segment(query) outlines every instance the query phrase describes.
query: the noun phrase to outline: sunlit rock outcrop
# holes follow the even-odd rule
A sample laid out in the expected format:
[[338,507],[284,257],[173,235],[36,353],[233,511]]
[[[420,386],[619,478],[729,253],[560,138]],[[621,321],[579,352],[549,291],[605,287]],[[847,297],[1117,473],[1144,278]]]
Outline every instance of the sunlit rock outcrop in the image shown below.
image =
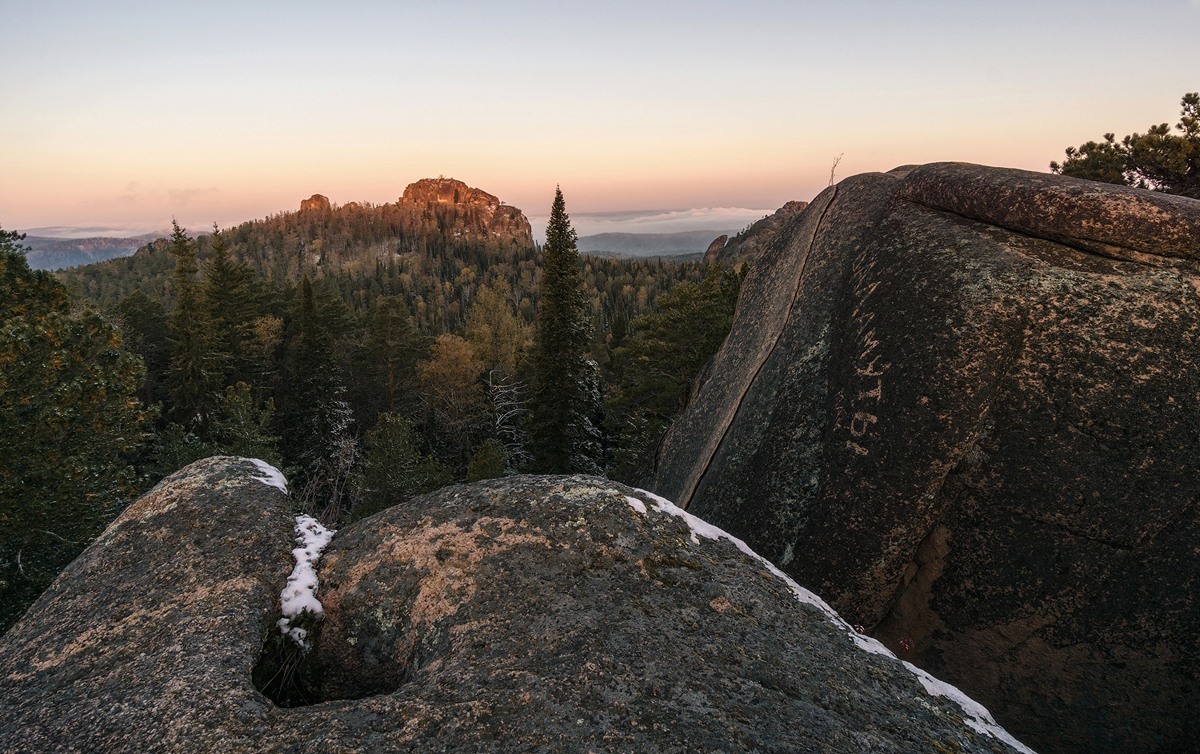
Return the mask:
[[300,204],[300,213],[327,213],[331,211],[331,205],[330,201],[326,196],[319,194],[314,194],[308,199],[302,200]]
[[407,186],[397,203],[399,209],[410,212],[424,230],[440,232],[454,238],[475,237],[487,240],[516,242],[528,246],[533,244],[531,227],[525,215],[517,208],[503,203],[495,196],[451,178],[421,179]]

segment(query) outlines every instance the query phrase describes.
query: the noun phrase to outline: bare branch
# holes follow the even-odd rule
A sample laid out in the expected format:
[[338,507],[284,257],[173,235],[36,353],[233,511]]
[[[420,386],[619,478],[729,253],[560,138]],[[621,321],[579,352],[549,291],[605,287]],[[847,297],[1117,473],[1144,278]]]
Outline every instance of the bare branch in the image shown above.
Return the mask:
[[840,153],[834,160],[830,170],[828,186],[833,186],[835,182],[835,178],[836,170],[845,153]]

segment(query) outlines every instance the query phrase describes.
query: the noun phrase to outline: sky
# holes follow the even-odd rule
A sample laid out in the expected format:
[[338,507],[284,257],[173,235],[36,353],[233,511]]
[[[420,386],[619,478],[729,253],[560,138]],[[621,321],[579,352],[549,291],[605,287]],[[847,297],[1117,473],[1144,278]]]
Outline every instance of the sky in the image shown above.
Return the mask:
[[83,228],[125,236],[169,227],[172,218],[197,231],[297,209],[301,199],[320,192],[336,203],[393,201],[416,179],[445,175],[491,192],[543,224],[557,184],[561,186],[579,232],[738,228],[792,199],[809,200],[827,185],[836,159],[836,178],[908,164],[953,160],[1045,171],[1068,145],[1178,120],[1180,96],[1200,89],[1200,0],[1127,2],[924,0],[806,0],[474,2],[140,1],[0,0],[6,38],[0,46],[0,226],[6,229]]

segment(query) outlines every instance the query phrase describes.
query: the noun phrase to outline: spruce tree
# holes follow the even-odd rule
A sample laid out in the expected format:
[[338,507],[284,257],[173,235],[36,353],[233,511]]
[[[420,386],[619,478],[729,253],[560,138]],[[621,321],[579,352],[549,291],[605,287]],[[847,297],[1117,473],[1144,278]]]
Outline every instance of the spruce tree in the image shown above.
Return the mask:
[[168,319],[172,340],[172,352],[167,378],[167,386],[170,399],[168,415],[186,430],[204,436],[218,399],[223,366],[213,349],[210,325],[196,277],[199,271],[195,243],[175,221],[169,249],[175,257],[173,288],[176,301]]
[[541,295],[532,354],[532,385],[529,426],[532,471],[543,473],[599,473],[603,449],[597,419],[600,409],[599,381],[595,362],[589,359],[587,351],[590,340],[590,327],[576,234],[570,223],[561,189],[557,187],[542,254],[543,268]]
[[349,470],[357,455],[351,409],[346,400],[346,390],[334,352],[331,335],[319,318],[313,289],[309,277],[302,279],[282,376],[282,382],[277,392],[279,408],[278,421],[280,447],[285,463],[299,474],[297,490],[301,503],[313,511],[327,514],[332,521],[347,502],[343,498]]
[[223,372],[220,382],[222,386],[230,386],[239,381],[249,381],[251,377],[246,345],[251,336],[251,331],[256,314],[252,286],[253,274],[247,265],[235,262],[219,229],[215,224],[210,246],[212,255],[204,266],[204,279],[201,289],[205,311],[209,322],[213,350],[220,360]]
[[385,412],[401,414],[411,412],[417,399],[415,389],[416,365],[422,354],[422,339],[402,298],[395,296],[381,296],[373,302],[367,320],[367,333],[356,354],[353,373],[352,398],[360,425],[373,426],[379,415]]

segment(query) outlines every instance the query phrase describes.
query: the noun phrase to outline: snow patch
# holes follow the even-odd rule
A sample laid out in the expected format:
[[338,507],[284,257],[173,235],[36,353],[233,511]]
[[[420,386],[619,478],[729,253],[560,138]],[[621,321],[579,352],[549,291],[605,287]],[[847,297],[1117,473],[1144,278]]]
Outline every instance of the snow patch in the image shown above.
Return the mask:
[[631,496],[626,496],[625,499],[630,506],[636,511],[644,515],[647,515],[647,509],[643,501]]
[[[768,560],[755,552],[741,540],[676,506],[673,502],[643,489],[634,489],[649,499],[656,510],[683,520],[691,531],[692,541],[698,543],[697,536],[712,540],[727,539],[741,551],[757,561],[789,587],[798,601],[815,607],[824,613],[833,624],[844,630],[860,650],[898,660],[895,655],[876,639],[859,633],[820,597],[801,586]],[[972,729],[1000,740],[1023,754],[1035,754],[996,723],[986,708],[950,684],[941,681],[910,663],[901,661],[905,668],[914,674],[931,696],[945,697],[955,702],[965,714],[964,722]],[[641,501],[627,496],[626,500],[636,509]],[[646,513],[645,506],[641,505],[640,511]]]
[[291,625],[305,613],[320,620],[324,614],[322,604],[316,596],[318,585],[316,567],[321,555],[337,531],[325,528],[313,517],[306,515],[296,515],[295,540],[299,546],[291,551],[296,564],[281,594],[281,618],[277,624],[281,632],[296,643],[305,653],[311,649],[307,630]]
[[876,640],[858,633],[835,611],[817,595],[802,587],[772,563],[752,550],[746,543],[721,529],[680,508],[667,499],[642,489],[636,490],[651,499],[656,510],[681,519],[686,523],[691,531],[692,541],[698,543],[698,537],[713,540],[726,539],[747,555],[756,560],[771,573],[786,583],[798,601],[811,605],[822,611],[836,625],[847,631],[858,646],[868,652],[894,657],[892,653]]
[[285,494],[288,493],[287,481],[282,472],[271,464],[259,459],[247,459],[256,466],[262,476],[256,476],[253,478],[269,486],[275,487]]
[[1035,754],[1032,750],[1013,737],[1002,727],[998,725],[985,707],[954,686],[938,679],[907,661],[903,661],[903,665],[915,675],[930,695],[945,697],[955,702],[966,715],[964,722],[970,727],[978,732],[997,738],[1023,754]]

